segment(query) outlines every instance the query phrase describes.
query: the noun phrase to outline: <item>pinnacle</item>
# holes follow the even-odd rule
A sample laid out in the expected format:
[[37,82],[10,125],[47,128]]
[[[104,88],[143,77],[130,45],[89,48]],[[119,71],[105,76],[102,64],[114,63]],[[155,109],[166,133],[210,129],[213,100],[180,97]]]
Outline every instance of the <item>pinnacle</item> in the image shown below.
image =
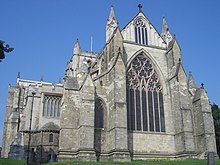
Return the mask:
[[162,33],[166,33],[169,29],[167,24],[166,21],[165,16],[163,16],[163,22],[162,29]]
[[79,54],[80,52],[80,47],[78,37],[74,46],[74,49],[73,54]]
[[110,14],[108,20],[115,20],[116,22],[116,19],[114,11],[113,5],[111,5]]

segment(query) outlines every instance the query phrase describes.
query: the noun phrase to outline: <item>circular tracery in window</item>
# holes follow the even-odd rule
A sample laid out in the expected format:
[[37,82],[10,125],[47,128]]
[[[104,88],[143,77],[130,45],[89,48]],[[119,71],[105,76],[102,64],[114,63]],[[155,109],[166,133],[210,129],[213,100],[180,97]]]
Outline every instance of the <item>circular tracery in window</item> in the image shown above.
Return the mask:
[[145,24],[142,19],[137,19],[134,24],[135,24],[135,26],[141,27],[145,27]]
[[153,90],[158,91],[160,91],[162,88],[157,73],[153,67],[149,59],[148,59],[142,54],[140,54],[132,61],[129,68],[127,72],[127,76],[128,82],[127,84],[129,88],[134,88],[132,89],[140,88],[144,89],[143,88],[153,91]]

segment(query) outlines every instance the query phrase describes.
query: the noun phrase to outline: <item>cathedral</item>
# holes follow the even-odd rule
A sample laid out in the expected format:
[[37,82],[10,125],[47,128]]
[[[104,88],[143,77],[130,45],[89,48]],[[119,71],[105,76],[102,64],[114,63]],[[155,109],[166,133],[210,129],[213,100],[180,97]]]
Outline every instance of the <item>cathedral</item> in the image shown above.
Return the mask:
[[153,158],[176,159],[186,158],[205,159],[210,151],[216,155],[216,145],[213,121],[210,103],[203,85],[198,87],[194,81],[192,73],[186,74],[183,67],[181,50],[176,37],[172,35],[164,17],[162,23],[162,31],[158,32],[142,11],[142,6],[138,5],[139,11],[124,28],[120,29],[112,6],[106,25],[106,42],[102,51],[98,53],[81,50],[78,38],[74,46],[72,56],[67,64],[63,81],[56,84],[42,81],[23,80],[18,74],[16,86],[9,86],[4,126],[2,156],[14,159],[21,159],[39,163],[57,161],[119,161],[126,162]]

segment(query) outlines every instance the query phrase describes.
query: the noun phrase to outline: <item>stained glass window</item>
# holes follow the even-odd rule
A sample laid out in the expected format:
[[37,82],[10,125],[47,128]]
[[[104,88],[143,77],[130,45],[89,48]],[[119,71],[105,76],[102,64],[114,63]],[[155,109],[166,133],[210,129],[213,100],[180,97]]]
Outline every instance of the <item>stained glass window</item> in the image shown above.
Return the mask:
[[128,68],[127,73],[127,118],[128,130],[148,131],[155,132],[165,132],[165,126],[164,111],[163,98],[162,87],[159,80],[158,75],[151,62],[145,55],[141,53],[134,58]]

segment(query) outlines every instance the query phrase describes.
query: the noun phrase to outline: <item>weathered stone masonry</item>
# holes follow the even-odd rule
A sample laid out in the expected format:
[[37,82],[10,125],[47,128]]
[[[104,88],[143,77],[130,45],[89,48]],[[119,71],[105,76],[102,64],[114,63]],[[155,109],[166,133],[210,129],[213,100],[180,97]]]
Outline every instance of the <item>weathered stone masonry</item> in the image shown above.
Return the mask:
[[[2,156],[17,159],[26,159],[28,154],[30,162],[69,161],[126,161],[154,158],[197,158],[202,159],[206,158],[208,152],[214,152],[217,158],[215,137],[212,116],[208,98],[204,87],[197,87],[191,72],[188,77],[183,68],[181,50],[176,38],[171,35],[165,19],[163,18],[162,31],[160,35],[139,7],[139,12],[124,28],[120,29],[112,6],[106,26],[106,42],[103,49],[99,54],[81,50],[78,38],[74,46],[73,54],[66,68],[63,82],[55,84],[39,81],[22,80],[18,74],[16,87],[9,86],[3,138]],[[29,152],[27,148],[30,141]],[[31,107],[33,99],[33,110]],[[37,93],[32,96],[32,92]]]

